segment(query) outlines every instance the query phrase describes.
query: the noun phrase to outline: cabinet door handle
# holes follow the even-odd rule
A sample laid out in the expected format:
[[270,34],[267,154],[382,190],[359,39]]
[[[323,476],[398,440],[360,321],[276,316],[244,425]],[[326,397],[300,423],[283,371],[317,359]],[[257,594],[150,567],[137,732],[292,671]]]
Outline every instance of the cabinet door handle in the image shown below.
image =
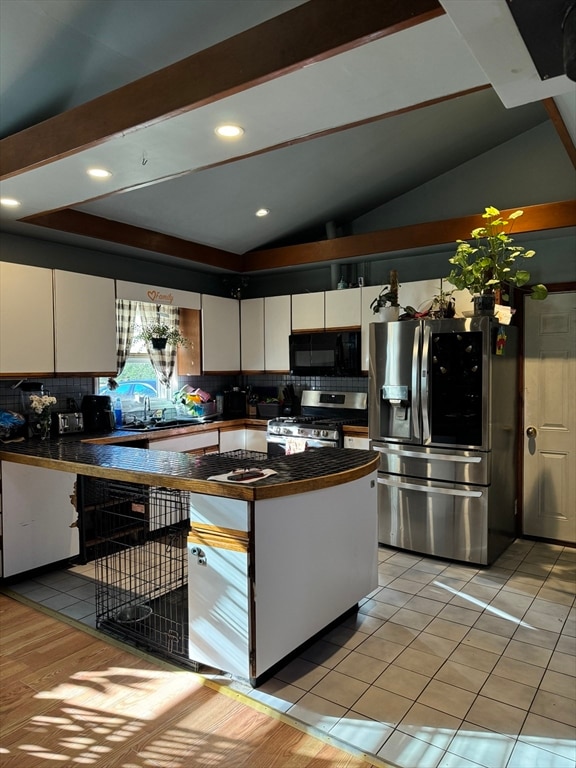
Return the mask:
[[526,434],[528,438],[535,438],[537,435],[537,429],[533,426],[529,426],[526,430]]

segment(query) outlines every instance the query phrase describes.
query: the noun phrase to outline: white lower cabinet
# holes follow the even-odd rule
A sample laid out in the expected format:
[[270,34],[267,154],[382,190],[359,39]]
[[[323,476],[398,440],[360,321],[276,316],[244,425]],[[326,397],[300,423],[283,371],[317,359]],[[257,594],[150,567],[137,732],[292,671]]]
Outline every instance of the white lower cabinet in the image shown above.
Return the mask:
[[253,429],[245,429],[245,446],[246,450],[261,452],[265,454],[267,450],[266,435],[266,431]]
[[221,430],[219,442],[220,449],[220,453],[224,453],[230,451],[241,450],[245,448],[245,430],[243,429],[227,430]]
[[217,429],[212,431],[171,437],[163,439],[153,440],[149,441],[149,450],[161,450],[179,452],[193,452],[201,450],[205,452],[212,448],[217,452],[219,442]]
[[370,441],[368,437],[344,436],[344,448],[347,448],[361,450],[370,450]]
[[267,449],[266,438],[266,431],[254,429],[239,429],[235,430],[221,430],[220,435],[220,453],[238,450],[247,450],[261,452],[265,453]]
[[78,515],[70,500],[74,493],[76,474],[7,462],[1,462],[2,487],[3,557],[3,576],[7,577],[79,555],[78,527],[71,527]]

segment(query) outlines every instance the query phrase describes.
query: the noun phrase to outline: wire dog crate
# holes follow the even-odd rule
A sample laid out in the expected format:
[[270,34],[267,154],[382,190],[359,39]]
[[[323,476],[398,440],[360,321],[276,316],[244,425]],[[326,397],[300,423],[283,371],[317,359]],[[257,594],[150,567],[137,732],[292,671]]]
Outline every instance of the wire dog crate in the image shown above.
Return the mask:
[[189,494],[185,491],[163,488],[149,488],[145,486],[91,478],[84,496],[91,509],[95,537],[96,607],[96,622],[99,629],[118,638],[198,670],[197,663],[188,659],[187,555],[187,541],[189,510]]

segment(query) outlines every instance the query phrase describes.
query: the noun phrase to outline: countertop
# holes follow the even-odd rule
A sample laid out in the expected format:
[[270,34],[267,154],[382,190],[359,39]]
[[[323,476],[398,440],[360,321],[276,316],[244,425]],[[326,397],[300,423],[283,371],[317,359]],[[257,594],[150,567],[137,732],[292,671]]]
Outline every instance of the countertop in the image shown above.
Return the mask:
[[[214,423],[143,434],[119,430],[107,436],[71,436],[43,441],[35,438],[23,442],[0,445],[0,460],[65,471],[77,474],[163,487],[177,488],[194,492],[252,501],[260,499],[280,497],[338,485],[366,476],[377,469],[379,458],[373,451],[326,448],[288,456],[267,458],[264,454],[242,451],[219,454],[198,455],[124,446],[124,442],[141,440],[145,443],[150,439],[176,434],[204,431],[231,425],[231,421]],[[251,484],[238,484],[207,480],[211,476],[247,467],[263,467],[274,470],[275,474]],[[245,426],[249,420],[238,420],[238,427]]]
[[[155,431],[130,431],[120,429],[106,435],[96,436],[82,435],[79,439],[96,444],[116,444],[152,441],[175,436],[220,430],[228,431],[237,429],[250,428],[265,431],[267,426],[267,420],[247,417],[239,419],[215,420],[201,424],[189,425],[181,425]],[[356,426],[344,426],[344,435],[368,437],[368,427]]]

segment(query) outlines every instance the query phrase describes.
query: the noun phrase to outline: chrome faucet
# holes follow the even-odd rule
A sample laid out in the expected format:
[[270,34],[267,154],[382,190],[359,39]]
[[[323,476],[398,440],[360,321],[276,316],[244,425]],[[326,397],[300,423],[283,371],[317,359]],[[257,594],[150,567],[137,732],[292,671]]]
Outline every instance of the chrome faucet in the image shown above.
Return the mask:
[[143,400],[143,406],[144,404],[143,413],[143,420],[146,421],[148,417],[150,410],[150,398],[147,394]]

